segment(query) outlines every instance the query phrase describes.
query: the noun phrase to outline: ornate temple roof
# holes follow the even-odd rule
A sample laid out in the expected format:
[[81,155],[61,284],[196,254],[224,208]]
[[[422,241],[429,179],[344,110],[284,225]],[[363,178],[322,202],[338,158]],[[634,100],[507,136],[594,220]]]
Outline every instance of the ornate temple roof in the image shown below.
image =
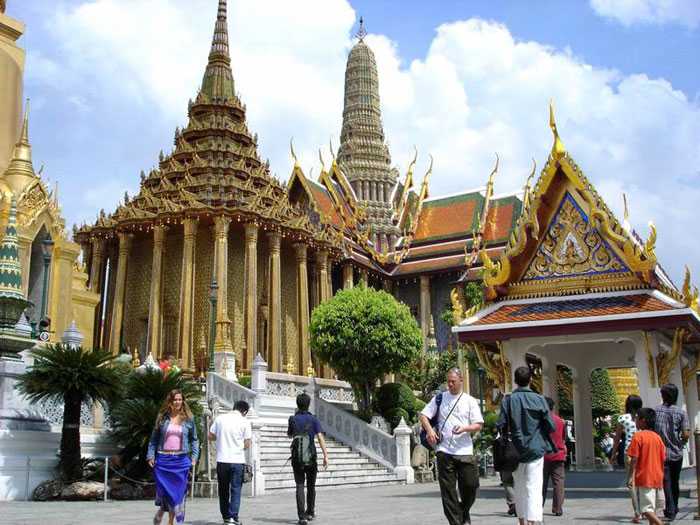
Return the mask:
[[700,337],[700,312],[697,287],[693,289],[688,271],[682,291],[675,288],[658,264],[654,249],[657,234],[652,223],[648,240],[643,241],[628,227],[628,221],[620,223],[565,149],[557,131],[553,108],[550,106],[550,124],[554,137],[552,152],[535,186],[531,188],[529,178],[525,188],[522,209],[503,249],[496,257],[486,241],[478,253],[484,268],[483,275],[486,302],[480,310],[458,316],[466,319],[455,329],[463,340],[498,340],[508,337],[532,335],[529,331],[548,328],[548,334],[610,329],[675,328]]
[[257,148],[257,136],[249,131],[246,119],[246,108],[236,93],[229,55],[226,0],[219,0],[212,42],[200,89],[194,101],[190,100],[188,107],[188,123],[183,129],[177,128],[174,135],[174,150],[168,154],[160,153],[158,167],[147,173],[141,172],[140,192],[132,198],[126,195],[122,204],[111,214],[101,213],[94,225],[79,229],[76,236],[97,235],[113,235],[115,228],[132,228],[155,222],[179,221],[184,216],[206,214],[230,214],[242,219],[264,222],[270,226],[289,230],[303,237],[310,237],[325,243],[333,243],[333,232],[319,224],[314,224],[312,217],[290,202],[286,187],[270,174],[269,163],[261,160]]

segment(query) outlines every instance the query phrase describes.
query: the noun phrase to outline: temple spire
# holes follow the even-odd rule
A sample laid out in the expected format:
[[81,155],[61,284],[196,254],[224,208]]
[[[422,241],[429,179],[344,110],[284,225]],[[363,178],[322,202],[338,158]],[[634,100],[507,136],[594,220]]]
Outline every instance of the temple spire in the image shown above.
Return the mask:
[[367,32],[364,26],[364,24],[363,17],[360,17],[359,22],[359,27],[358,31],[355,35],[359,42],[362,42],[364,38],[367,34]]
[[235,96],[234,83],[230,63],[227,17],[227,0],[219,0],[217,14],[209,57],[202,83],[201,92],[213,99],[232,100]]
[[37,177],[32,164],[32,151],[28,133],[29,123],[29,99],[27,99],[22,127],[19,139],[15,146],[11,157],[10,162],[4,175],[5,180],[15,194],[19,194],[26,186],[29,182]]

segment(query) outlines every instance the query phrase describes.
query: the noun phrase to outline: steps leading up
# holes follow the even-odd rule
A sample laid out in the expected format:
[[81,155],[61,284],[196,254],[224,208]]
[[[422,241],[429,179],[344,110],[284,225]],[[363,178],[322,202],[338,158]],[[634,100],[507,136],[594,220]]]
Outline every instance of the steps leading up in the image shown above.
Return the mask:
[[[377,485],[398,484],[402,483],[391,470],[373,461],[332,438],[326,435],[326,442],[329,458],[329,465],[326,470],[320,465],[316,485],[320,489],[360,487]],[[290,460],[290,440],[286,434],[287,426],[270,424],[262,427],[260,448],[261,468],[265,477],[265,491],[295,491],[295,484]],[[316,444],[320,464],[322,456],[321,448]]]

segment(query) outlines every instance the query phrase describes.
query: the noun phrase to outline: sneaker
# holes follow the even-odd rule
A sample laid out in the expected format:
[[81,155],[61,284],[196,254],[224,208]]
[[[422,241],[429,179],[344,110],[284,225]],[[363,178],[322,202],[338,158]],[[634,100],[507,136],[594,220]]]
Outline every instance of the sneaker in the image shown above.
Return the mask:
[[313,513],[307,513],[306,516],[306,521],[308,521],[309,522],[314,520],[315,518],[315,514]]
[[308,525],[308,521],[307,520],[302,518],[303,519],[299,519],[299,522],[298,520],[297,525]]

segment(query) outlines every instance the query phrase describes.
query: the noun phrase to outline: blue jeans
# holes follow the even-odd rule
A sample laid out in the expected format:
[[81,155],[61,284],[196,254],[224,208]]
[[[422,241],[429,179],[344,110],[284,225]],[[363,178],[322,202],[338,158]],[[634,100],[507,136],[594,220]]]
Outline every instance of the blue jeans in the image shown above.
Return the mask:
[[221,515],[224,520],[231,518],[238,520],[239,516],[240,502],[241,497],[243,480],[244,464],[240,463],[225,463],[217,462],[217,467],[218,489],[220,509]]

